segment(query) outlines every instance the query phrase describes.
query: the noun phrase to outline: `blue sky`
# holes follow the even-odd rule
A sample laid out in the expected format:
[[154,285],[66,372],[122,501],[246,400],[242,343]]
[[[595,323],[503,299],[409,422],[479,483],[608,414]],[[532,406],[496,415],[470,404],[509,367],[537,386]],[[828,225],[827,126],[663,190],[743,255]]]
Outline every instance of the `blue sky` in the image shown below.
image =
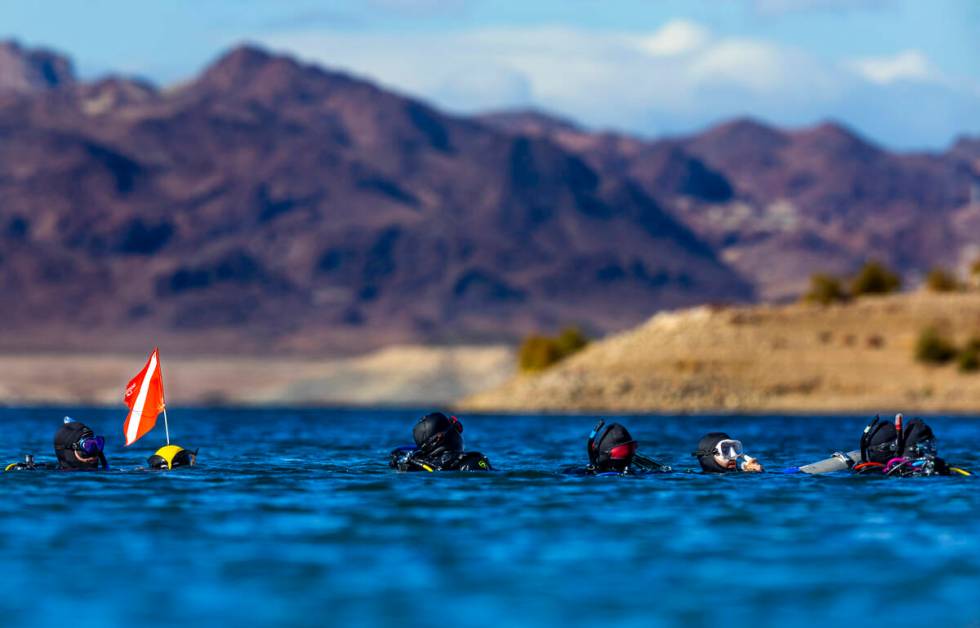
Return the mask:
[[189,78],[231,45],[248,40],[316,63],[347,70],[458,113],[513,107],[534,107],[552,111],[597,128],[611,128],[651,136],[692,132],[735,115],[751,115],[785,126],[803,126],[829,119],[842,121],[877,142],[904,149],[943,148],[962,133],[980,134],[980,1],[960,0],[397,0],[260,2],[256,0],[93,0],[0,4],[0,36],[69,53],[86,79],[112,73],[137,74],[163,86]]

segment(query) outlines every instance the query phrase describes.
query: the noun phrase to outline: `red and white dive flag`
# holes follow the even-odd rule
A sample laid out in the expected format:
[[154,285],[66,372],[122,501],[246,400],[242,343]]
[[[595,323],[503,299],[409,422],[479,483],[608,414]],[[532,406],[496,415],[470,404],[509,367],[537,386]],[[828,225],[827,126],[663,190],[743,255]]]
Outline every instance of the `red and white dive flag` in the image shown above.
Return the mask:
[[130,409],[129,413],[124,424],[124,432],[127,446],[132,444],[154,428],[158,414],[165,409],[165,402],[161,368],[159,358],[159,349],[155,348],[143,370],[131,380],[126,388],[123,400]]

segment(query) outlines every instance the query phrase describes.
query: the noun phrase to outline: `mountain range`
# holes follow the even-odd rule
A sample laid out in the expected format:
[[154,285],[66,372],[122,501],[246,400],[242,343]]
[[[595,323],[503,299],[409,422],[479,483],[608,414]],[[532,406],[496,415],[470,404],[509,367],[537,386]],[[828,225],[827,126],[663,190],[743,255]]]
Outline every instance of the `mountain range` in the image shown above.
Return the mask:
[[658,310],[709,302],[741,302],[792,297],[813,270],[845,272],[873,256],[910,274],[936,264],[957,265],[980,240],[980,156],[980,140],[965,138],[943,154],[894,154],[835,124],[788,132],[743,118],[690,137],[653,140],[585,130],[565,120],[534,112],[507,112],[468,117],[449,114],[361,79],[246,45],[230,50],[190,81],[165,89],[125,76],[81,82],[64,55],[0,43],[0,285],[5,297],[0,313],[0,350],[133,351],[155,342],[186,353],[344,353],[409,342],[444,343],[511,341],[526,333],[574,323],[597,335],[633,325]]

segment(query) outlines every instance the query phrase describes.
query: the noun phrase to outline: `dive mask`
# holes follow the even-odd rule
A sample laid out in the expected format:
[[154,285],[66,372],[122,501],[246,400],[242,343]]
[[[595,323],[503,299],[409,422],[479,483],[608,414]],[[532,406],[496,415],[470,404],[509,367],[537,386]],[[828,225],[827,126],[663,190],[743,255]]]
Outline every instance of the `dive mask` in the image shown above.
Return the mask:
[[100,436],[84,436],[75,443],[71,445],[71,449],[82,453],[88,456],[95,456],[103,452],[105,443],[104,437]]
[[619,460],[628,459],[635,455],[637,448],[637,444],[635,441],[613,447],[609,451],[609,457],[613,460]]
[[875,454],[890,454],[897,457],[899,454],[899,445],[897,440],[890,441],[873,445],[867,447],[867,451],[870,459]]
[[904,452],[906,457],[916,459],[929,458],[933,458],[937,457],[938,450],[936,438],[931,438],[922,440],[908,446]]
[[740,457],[743,453],[742,445],[741,441],[732,439],[726,439],[719,442],[712,453],[716,456],[726,460],[734,460]]

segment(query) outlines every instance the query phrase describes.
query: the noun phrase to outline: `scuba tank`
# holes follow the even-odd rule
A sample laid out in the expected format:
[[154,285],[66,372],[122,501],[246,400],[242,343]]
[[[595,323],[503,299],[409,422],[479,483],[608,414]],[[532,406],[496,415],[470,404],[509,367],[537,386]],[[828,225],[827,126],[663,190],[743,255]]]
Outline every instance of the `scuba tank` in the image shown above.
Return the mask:
[[788,472],[799,472],[807,474],[822,474],[848,470],[856,464],[861,463],[861,453],[858,449],[847,453],[835,452],[831,457],[787,471]]

